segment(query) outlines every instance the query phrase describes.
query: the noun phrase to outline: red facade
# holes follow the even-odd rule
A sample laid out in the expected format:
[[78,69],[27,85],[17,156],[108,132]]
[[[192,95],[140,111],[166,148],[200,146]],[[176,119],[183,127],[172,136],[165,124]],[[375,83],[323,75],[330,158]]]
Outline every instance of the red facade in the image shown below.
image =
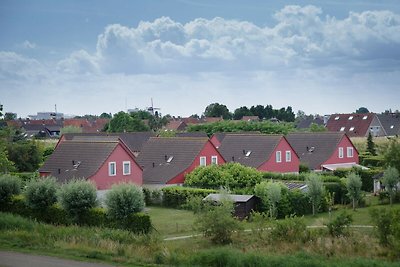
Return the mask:
[[[325,161],[322,165],[333,164],[350,163],[354,163],[358,164],[359,162],[359,158],[357,149],[355,147],[347,136],[348,135],[344,135],[340,142],[335,149],[334,153],[331,155],[329,159]],[[343,157],[339,157],[339,148],[343,148]],[[352,156],[348,154],[348,148],[351,148],[353,151],[353,156],[351,157]]]
[[[299,170],[300,160],[296,153],[290,145],[286,139],[286,138],[282,137],[274,150],[268,160],[259,167],[257,169],[260,171],[286,173],[298,172]],[[279,150],[281,153],[280,162],[277,162],[277,153]],[[286,154],[288,151],[290,154],[290,160],[286,158]]]
[[[142,175],[142,170],[139,166],[134,159],[133,155],[129,152],[120,144],[119,144],[108,158],[95,174],[88,179],[95,182],[97,189],[100,190],[110,189],[113,184],[124,182],[130,182],[135,184],[141,186],[143,182]],[[116,166],[116,176],[109,176],[109,162],[115,162]],[[130,162],[130,175],[123,175],[123,162]]]
[[193,161],[191,165],[185,170],[178,175],[166,183],[169,184],[183,184],[185,179],[185,174],[189,173],[195,169],[196,167],[200,166],[200,157],[206,157],[206,165],[210,165],[212,156],[217,156],[217,164],[220,165],[225,163],[224,159],[215,147],[210,141],[207,141],[203,148]]

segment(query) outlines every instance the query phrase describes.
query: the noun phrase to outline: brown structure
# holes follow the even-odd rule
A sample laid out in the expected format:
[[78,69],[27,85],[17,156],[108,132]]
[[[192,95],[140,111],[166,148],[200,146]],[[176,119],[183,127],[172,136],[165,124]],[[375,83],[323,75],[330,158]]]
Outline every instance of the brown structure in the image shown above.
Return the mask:
[[[226,195],[226,198],[234,202],[234,216],[240,219],[244,219],[248,217],[251,213],[252,211],[256,209],[256,205],[258,204],[259,200],[256,196],[252,195],[238,195],[228,194],[230,195]],[[224,196],[224,195],[219,194],[209,194],[208,196],[203,199],[203,201],[209,201],[219,203]]]

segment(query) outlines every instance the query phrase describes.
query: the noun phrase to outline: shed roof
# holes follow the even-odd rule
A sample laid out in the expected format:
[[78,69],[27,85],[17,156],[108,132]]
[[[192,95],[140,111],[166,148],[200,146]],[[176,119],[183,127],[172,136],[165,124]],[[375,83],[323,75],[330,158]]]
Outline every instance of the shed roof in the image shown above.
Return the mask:
[[216,202],[220,201],[224,197],[226,197],[230,199],[234,202],[236,203],[239,202],[246,202],[250,200],[252,198],[256,196],[252,195],[245,195],[227,194],[228,195],[220,194],[210,194],[203,199],[203,200],[218,201]]
[[143,175],[143,184],[165,184],[172,179],[187,169],[192,163],[208,141],[208,138],[184,138],[180,137],[164,138],[160,138],[151,137],[143,147],[142,150],[137,159],[138,163],[144,168]]
[[238,162],[244,165],[252,167],[257,168],[269,159],[272,153],[283,137],[282,135],[274,135],[252,134],[226,134],[225,138],[222,141],[219,150],[222,155],[226,161],[231,162]]

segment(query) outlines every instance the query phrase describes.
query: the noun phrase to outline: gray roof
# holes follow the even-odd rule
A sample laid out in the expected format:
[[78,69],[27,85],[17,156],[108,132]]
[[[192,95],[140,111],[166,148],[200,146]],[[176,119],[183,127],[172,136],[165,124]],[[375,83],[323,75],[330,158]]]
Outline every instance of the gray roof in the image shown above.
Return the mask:
[[220,152],[227,162],[237,162],[247,166],[257,168],[269,159],[272,153],[280,141],[284,137],[281,135],[274,135],[252,134],[226,134],[225,138],[223,139],[219,149]]
[[300,162],[308,165],[312,169],[319,169],[322,163],[329,159],[342,139],[345,135],[344,133],[336,132],[323,132],[319,133],[292,133],[287,135],[286,138],[297,154],[300,158]]
[[261,135],[262,133],[258,131],[249,131],[245,132],[218,132],[213,134],[219,142],[222,142],[226,135],[230,135],[239,134],[243,135],[244,134],[257,134]]
[[140,152],[143,144],[149,140],[149,138],[154,136],[154,133],[150,132],[130,132],[126,133],[72,133],[64,134],[65,140],[101,140],[102,137],[113,136],[117,138],[119,137],[128,147],[132,152]]
[[300,190],[304,192],[307,191],[308,185],[304,183],[290,182],[283,181],[282,183],[287,186],[289,190],[299,189]]
[[61,142],[39,170],[39,172],[45,172],[57,178],[62,183],[74,178],[89,178],[94,175],[103,164],[117,146],[119,141],[112,140],[106,141],[93,141],[89,142],[81,141],[67,141]]
[[319,125],[324,125],[324,119],[320,117],[307,116],[299,121],[296,127],[296,128],[301,129],[305,129],[310,127],[312,123]]
[[[189,138],[179,137],[165,138],[157,137],[159,138],[151,137],[143,147],[141,152],[137,158],[138,163],[144,168],[143,175],[143,184],[165,184],[172,179],[187,169],[192,163],[206,144],[208,142],[208,138]],[[171,158],[170,162],[166,161]]]
[[379,114],[377,115],[379,120],[383,127],[385,131],[387,136],[393,136],[400,135],[400,114],[394,113],[390,113],[392,114]]
[[204,200],[208,200],[215,201],[217,202],[221,200],[223,196],[225,196],[230,199],[234,202],[236,203],[239,202],[246,202],[250,200],[250,199],[254,197],[254,195],[241,195],[229,194],[225,195],[221,194],[209,194],[208,196],[203,199]]

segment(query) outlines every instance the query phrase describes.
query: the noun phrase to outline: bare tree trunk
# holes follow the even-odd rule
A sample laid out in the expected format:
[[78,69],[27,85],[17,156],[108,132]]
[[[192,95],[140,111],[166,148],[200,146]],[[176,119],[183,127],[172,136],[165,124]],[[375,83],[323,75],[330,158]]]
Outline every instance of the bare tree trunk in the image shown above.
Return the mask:
[[355,198],[353,198],[353,212],[355,209]]
[[315,205],[313,201],[312,206],[313,217],[314,215],[315,217]]

